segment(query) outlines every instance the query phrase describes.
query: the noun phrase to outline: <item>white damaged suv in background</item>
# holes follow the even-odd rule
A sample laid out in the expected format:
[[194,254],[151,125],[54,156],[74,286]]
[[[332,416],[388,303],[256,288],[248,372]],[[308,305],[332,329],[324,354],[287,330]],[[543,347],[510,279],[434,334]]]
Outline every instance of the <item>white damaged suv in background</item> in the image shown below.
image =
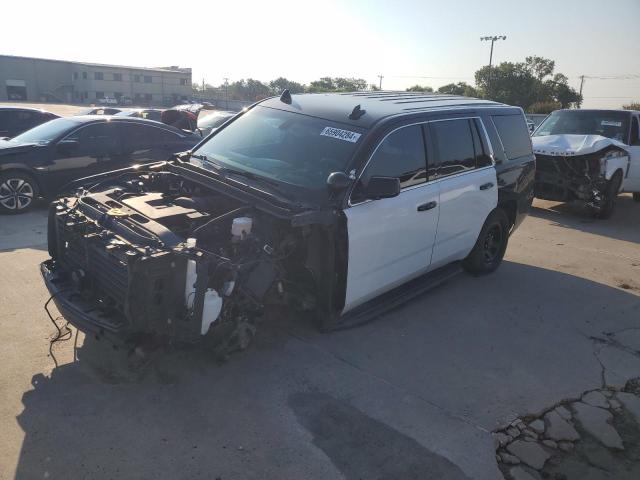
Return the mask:
[[622,192],[631,192],[635,201],[640,201],[640,112],[627,110],[557,110],[547,117],[532,135],[533,150],[536,156],[535,197],[543,199],[561,201],[581,201],[593,210],[594,214],[600,218],[608,218],[612,213],[617,195]]

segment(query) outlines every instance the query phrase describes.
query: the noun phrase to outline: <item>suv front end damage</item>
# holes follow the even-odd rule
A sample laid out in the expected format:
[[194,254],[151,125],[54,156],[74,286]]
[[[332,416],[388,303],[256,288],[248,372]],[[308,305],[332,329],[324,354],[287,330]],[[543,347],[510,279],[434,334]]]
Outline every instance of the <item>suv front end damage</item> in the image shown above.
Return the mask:
[[[216,190],[214,181],[192,181],[189,168],[169,163],[143,170],[130,170],[105,180],[73,197],[60,198],[50,206],[48,233],[50,259],[41,265],[41,271],[50,292],[63,316],[80,330],[133,346],[150,337],[157,343],[182,344],[204,341],[221,355],[246,347],[254,333],[257,321],[267,303],[281,302],[303,308],[331,310],[335,275],[322,278],[323,266],[333,256],[336,217],[297,209],[262,208],[248,196],[244,200],[240,189],[232,195]],[[331,292],[324,300],[316,294],[324,290]]]

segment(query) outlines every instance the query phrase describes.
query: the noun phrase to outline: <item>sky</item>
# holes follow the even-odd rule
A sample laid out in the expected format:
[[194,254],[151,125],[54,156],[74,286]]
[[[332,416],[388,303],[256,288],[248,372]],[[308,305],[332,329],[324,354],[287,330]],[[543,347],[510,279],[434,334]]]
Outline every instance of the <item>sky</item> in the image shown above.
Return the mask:
[[423,0],[324,0],[320,1],[192,0],[181,2],[134,0],[101,2],[82,0],[33,1],[3,3],[0,54],[149,67],[175,65],[193,68],[193,81],[218,85],[228,78],[230,82],[248,77],[266,81],[282,76],[305,84],[324,76],[358,77],[377,84],[381,75],[384,90],[403,89],[416,83],[436,87],[461,80],[473,84],[475,71],[488,63],[490,42],[480,42],[481,35],[507,35],[507,40],[495,42],[493,63],[524,61],[526,56],[537,55],[556,60],[556,72],[567,74],[571,86],[579,90],[581,74],[586,76],[583,88],[585,108],[617,108],[633,100],[640,101],[640,0],[458,0],[454,2]]

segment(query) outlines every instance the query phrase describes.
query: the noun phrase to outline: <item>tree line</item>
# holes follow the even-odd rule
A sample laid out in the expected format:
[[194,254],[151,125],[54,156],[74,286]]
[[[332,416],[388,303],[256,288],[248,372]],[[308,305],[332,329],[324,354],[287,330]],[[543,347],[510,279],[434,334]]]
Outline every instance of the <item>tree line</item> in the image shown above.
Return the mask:
[[[561,73],[555,73],[555,61],[537,56],[529,56],[522,62],[503,62],[493,67],[485,66],[475,72],[475,87],[464,82],[451,83],[438,88],[436,93],[484,98],[521,107],[528,113],[548,113],[559,108],[579,107],[583,97],[573,88],[568,85],[568,77]],[[278,95],[286,88],[292,93],[343,92],[352,91],[378,90],[377,86],[359,78],[333,77],[323,77],[308,84],[303,84],[281,77],[269,82],[264,82],[249,78],[218,86],[194,84],[194,94],[234,100],[255,101],[274,95]],[[435,92],[431,86],[415,85],[405,90],[417,92]]]

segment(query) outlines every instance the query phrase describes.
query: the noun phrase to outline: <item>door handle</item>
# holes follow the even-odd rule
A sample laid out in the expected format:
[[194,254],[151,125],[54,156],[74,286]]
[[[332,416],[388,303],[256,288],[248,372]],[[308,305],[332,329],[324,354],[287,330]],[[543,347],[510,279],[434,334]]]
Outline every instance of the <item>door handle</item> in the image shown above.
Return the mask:
[[490,189],[495,185],[491,182],[489,182],[484,184],[479,187],[480,190],[486,190]]
[[432,201],[419,205],[416,210],[420,212],[430,210],[436,207],[437,206],[437,202],[435,201]]

